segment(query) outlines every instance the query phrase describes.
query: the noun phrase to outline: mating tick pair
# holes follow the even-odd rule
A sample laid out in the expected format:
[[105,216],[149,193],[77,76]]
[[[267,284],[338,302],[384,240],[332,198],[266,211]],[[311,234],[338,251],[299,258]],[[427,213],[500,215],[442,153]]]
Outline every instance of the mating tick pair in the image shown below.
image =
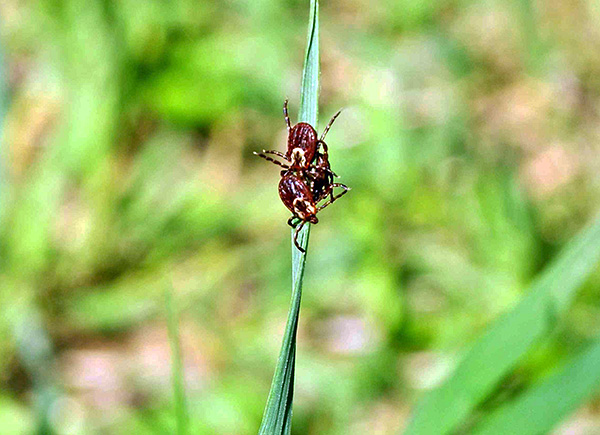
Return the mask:
[[[305,252],[298,242],[297,237],[299,232],[306,222],[315,224],[319,222],[315,215],[351,189],[343,184],[333,182],[333,177],[337,176],[330,167],[327,145],[324,141],[326,135],[334,121],[340,113],[339,111],[334,115],[319,139],[316,131],[310,124],[301,122],[291,127],[287,106],[288,101],[285,100],[283,110],[288,132],[287,149],[285,154],[278,151],[272,150],[254,154],[280,166],[285,169],[280,173],[282,177],[279,183],[279,195],[283,203],[293,214],[287,223],[295,229],[294,236],[294,244],[301,252]],[[265,154],[270,154],[280,157],[285,163],[281,162],[270,157]],[[334,187],[344,189],[341,193],[334,195]],[[318,203],[328,197],[327,201],[319,206]],[[299,224],[294,220],[299,219]]]

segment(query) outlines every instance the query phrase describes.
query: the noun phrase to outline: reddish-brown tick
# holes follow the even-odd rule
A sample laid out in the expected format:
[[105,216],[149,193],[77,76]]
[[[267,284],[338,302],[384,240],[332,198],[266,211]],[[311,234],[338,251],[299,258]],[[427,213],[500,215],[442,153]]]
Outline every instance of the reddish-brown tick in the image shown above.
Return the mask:
[[[331,198],[322,205],[317,207],[318,199],[315,198],[309,187],[298,175],[291,171],[286,171],[283,175],[279,183],[279,194],[281,199],[284,204],[294,215],[288,219],[288,224],[294,228],[294,243],[297,249],[304,253],[305,251],[300,245],[297,238],[300,231],[307,221],[314,224],[318,223],[317,213],[329,205],[338,198],[345,194],[349,189],[347,186],[337,183],[330,185],[323,196],[324,197],[331,192]],[[333,185],[344,188],[344,191],[337,195],[333,196]],[[296,218],[301,221],[298,223],[293,223]]]
[[[341,111],[338,111],[332,118],[319,139],[315,130],[309,123],[301,122],[291,127],[287,106],[288,100],[285,100],[283,110],[288,132],[287,149],[285,154],[275,150],[263,150],[262,153],[253,153],[284,168],[299,171],[303,171],[309,168],[318,152],[321,144],[325,147],[325,155],[327,155],[326,146],[324,139],[331,126]],[[276,155],[282,159],[287,163],[283,163],[268,156],[266,154]]]

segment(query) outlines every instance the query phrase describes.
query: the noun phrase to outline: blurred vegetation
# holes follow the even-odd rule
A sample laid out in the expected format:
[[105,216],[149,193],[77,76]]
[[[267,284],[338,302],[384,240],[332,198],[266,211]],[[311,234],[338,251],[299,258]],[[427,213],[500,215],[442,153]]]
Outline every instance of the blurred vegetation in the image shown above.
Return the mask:
[[[3,117],[0,167],[0,419],[3,435],[32,433],[35,429],[62,434],[173,433],[175,422],[170,376],[170,352],[163,292],[172,284],[178,309],[191,430],[198,434],[253,434],[258,430],[289,305],[290,253],[287,212],[277,197],[278,170],[251,155],[257,149],[283,149],[286,131],[280,109],[286,96],[296,119],[307,23],[307,2],[268,0],[193,1],[5,0],[0,3],[0,113]],[[570,2],[423,0],[332,0],[321,4],[321,121],[345,107],[328,136],[332,166],[353,191],[320,215],[320,223],[312,229],[299,330],[293,434],[393,434],[405,426],[416,401],[448,374],[471,344],[497,316],[519,302],[534,278],[600,208],[600,59],[600,10],[596,1]],[[600,332],[600,273],[595,272],[579,292],[565,319],[519,365],[476,412],[482,418],[577,354]],[[598,395],[567,420],[557,432],[585,434],[600,430]]]

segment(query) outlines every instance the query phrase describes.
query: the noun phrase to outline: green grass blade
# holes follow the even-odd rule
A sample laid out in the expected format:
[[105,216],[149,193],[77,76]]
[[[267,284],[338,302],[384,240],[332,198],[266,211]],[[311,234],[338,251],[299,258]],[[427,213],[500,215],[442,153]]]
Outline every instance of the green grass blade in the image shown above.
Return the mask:
[[548,333],[568,307],[577,289],[596,266],[600,258],[600,217],[592,226],[575,237],[561,254],[532,285],[524,299],[514,308],[495,322],[475,344],[451,376],[438,388],[428,394],[417,409],[415,414],[406,431],[405,435],[446,434],[456,428],[476,405],[490,393],[496,385],[530,348],[534,344]]
[[177,431],[178,435],[185,435],[189,433],[189,415],[187,409],[183,376],[183,365],[179,332],[178,312],[173,301],[172,291],[169,287],[165,292],[165,303],[167,314],[167,320],[169,340],[171,349],[171,372],[173,389]]
[[534,435],[547,433],[566,416],[575,410],[582,401],[598,390],[600,382],[600,340],[597,340],[594,344],[567,364],[558,372],[521,395],[512,402],[500,408],[485,419],[474,431],[472,435],[492,435],[508,433],[524,435]]
[[318,0],[311,0],[310,7],[310,17],[307,40],[307,48],[305,58],[302,80],[302,84],[299,117],[298,122],[306,122],[317,128],[318,108],[319,80],[319,47]]
[[[294,245],[292,239],[292,299],[281,350],[259,432],[261,435],[284,434],[291,434],[292,405],[295,368],[296,340],[306,254],[301,253]],[[318,0],[311,0],[307,48],[302,80],[301,99],[299,114],[299,120],[317,126],[319,77],[318,22]],[[298,237],[299,244],[307,251],[310,229],[310,224],[305,224]]]

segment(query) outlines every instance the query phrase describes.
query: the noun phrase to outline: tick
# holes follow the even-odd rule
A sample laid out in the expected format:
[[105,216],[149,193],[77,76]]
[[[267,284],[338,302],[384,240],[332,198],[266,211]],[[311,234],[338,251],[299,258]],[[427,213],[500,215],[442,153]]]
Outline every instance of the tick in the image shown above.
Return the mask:
[[[318,198],[313,194],[314,186],[311,190],[310,183],[308,185],[301,176],[291,171],[284,171],[278,187],[280,197],[283,203],[293,214],[288,220],[288,224],[295,229],[293,240],[297,249],[304,253],[306,252],[299,244],[297,239],[299,232],[307,222],[315,224],[318,223],[317,213],[325,208],[350,190],[348,187],[339,183],[331,183],[322,190],[320,190],[322,198]],[[337,195],[333,195],[333,187],[341,187],[345,190]],[[324,198],[330,193],[332,197],[319,207],[317,203]],[[296,218],[301,221],[298,223],[293,223]]]
[[[305,171],[310,167],[315,157],[318,153],[321,144],[326,151],[326,145],[324,140],[332,124],[342,111],[339,111],[333,116],[319,139],[316,131],[310,124],[303,122],[298,123],[292,127],[291,125],[288,113],[287,98],[284,103],[283,111],[288,133],[287,146],[286,154],[275,150],[264,150],[260,153],[253,152],[254,154],[278,165],[287,170]],[[285,162],[281,162],[270,157],[266,154],[271,154],[279,157]]]

